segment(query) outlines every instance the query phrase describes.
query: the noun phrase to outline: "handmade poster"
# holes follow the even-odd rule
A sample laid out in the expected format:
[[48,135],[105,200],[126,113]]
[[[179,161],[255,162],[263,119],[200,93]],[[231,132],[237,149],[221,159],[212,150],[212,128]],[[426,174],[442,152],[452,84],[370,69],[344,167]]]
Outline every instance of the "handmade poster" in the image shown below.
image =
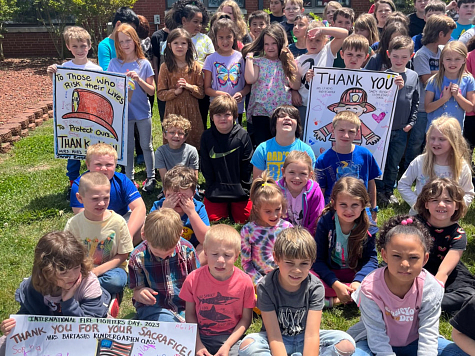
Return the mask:
[[16,319],[16,326],[7,337],[6,350],[6,356],[16,355],[41,356],[180,356],[195,356],[197,324],[159,322],[82,317],[64,317],[20,315],[13,315],[9,317]]
[[397,92],[397,86],[393,83],[396,75],[388,73],[369,71],[333,68],[324,68],[314,67],[314,77],[310,84],[303,140],[310,145],[317,157],[332,147],[335,143],[332,120],[338,112],[348,110],[359,116],[361,123],[360,131],[353,143],[369,149],[383,172],[389,143]]
[[53,81],[53,97],[55,152],[56,158],[85,159],[87,146],[97,143],[102,142],[112,145],[117,151],[119,164],[126,165],[127,156],[126,152],[128,120],[127,77],[123,74],[77,69],[66,68],[59,66]]

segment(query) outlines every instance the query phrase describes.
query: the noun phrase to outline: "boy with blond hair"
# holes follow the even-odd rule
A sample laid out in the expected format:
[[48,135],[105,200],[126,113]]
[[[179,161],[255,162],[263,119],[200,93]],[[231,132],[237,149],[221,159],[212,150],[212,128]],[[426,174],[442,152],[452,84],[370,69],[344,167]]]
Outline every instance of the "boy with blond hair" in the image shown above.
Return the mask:
[[233,227],[222,224],[218,224],[211,227],[206,234],[204,244],[204,250],[209,264],[192,272],[186,279],[180,292],[180,296],[186,303],[186,323],[198,323],[198,329],[196,345],[196,355],[238,355],[239,341],[252,322],[252,310],[255,305],[255,296],[253,284],[249,276],[244,272],[234,266],[239,256],[241,245],[241,236]]
[[164,178],[167,171],[178,165],[182,165],[193,169],[198,179],[199,162],[198,151],[194,146],[190,145],[185,142],[191,129],[191,124],[189,120],[179,115],[169,114],[162,123],[162,128],[164,144],[157,149],[155,153],[155,166],[159,171],[162,182],[164,181]]
[[108,209],[111,188],[109,180],[105,175],[99,172],[87,172],[82,177],[76,197],[84,206],[84,210],[68,220],[64,230],[72,233],[79,241],[85,245],[94,264],[93,272],[98,278],[102,288],[108,291],[111,295],[110,313],[113,317],[117,317],[119,300],[127,281],[127,256],[133,249],[132,239],[125,220],[122,216],[113,211]]
[[[84,28],[77,26],[71,26],[66,28],[63,34],[64,41],[68,49],[75,58],[60,65],[66,68],[77,69],[85,69],[89,70],[102,71],[102,68],[87,59],[88,52],[91,48],[91,36]],[[68,159],[67,164],[67,172],[66,174],[69,179],[68,196],[69,197],[74,180],[78,178],[80,174],[81,160]],[[47,67],[47,72],[51,79],[57,71],[57,65],[54,64]]]
[[276,239],[273,252],[274,260],[278,267],[265,276],[257,287],[257,306],[261,310],[262,322],[261,332],[247,335],[240,344],[239,356],[270,355],[312,355],[316,354],[325,355],[352,355],[355,351],[355,343],[351,336],[345,332],[336,330],[321,330],[322,310],[324,306],[324,288],[322,283],[314,274],[309,273],[312,265],[316,258],[317,247],[314,238],[305,228],[299,226],[286,229],[281,232]]
[[362,68],[364,63],[369,57],[369,43],[367,38],[361,35],[353,34],[344,39],[341,50],[340,51],[340,55],[344,62],[345,68],[358,70]]
[[[145,204],[140,194],[132,181],[123,174],[115,171],[117,163],[117,151],[110,145],[103,143],[98,143],[88,147],[86,157],[86,164],[88,171],[95,172],[99,172],[105,175],[110,181],[110,198],[108,208],[120,215],[126,220],[130,234],[133,238],[134,245],[136,245],[141,241],[140,230],[145,219],[146,211]],[[77,198],[77,194],[82,175],[73,182],[70,198],[70,205],[74,213],[77,214],[84,210],[84,206]]]
[[325,203],[329,204],[332,189],[337,180],[344,176],[352,176],[361,179],[364,183],[370,195],[371,213],[373,220],[376,221],[376,215],[379,209],[376,204],[376,188],[375,179],[382,174],[378,165],[371,152],[366,148],[353,143],[360,130],[361,122],[359,118],[355,113],[348,111],[339,111],[332,120],[335,144],[318,157],[315,166],[317,176],[317,180],[321,188],[325,198]]
[[286,32],[288,41],[289,44],[295,42],[293,32],[294,23],[297,15],[304,13],[304,7],[303,0],[284,0],[284,14],[286,19],[280,23]]
[[132,253],[129,262],[129,286],[133,291],[133,301],[139,320],[148,320],[168,322],[185,322],[185,302],[179,298],[179,293],[187,276],[199,266],[193,246],[187,241],[180,237],[183,227],[181,219],[178,213],[171,209],[164,208],[157,211],[151,212],[146,218],[142,232],[143,241]]
[[194,198],[194,196],[198,180],[195,173],[191,168],[182,166],[176,166],[165,174],[163,182],[163,189],[164,197],[154,203],[149,213],[164,208],[169,208],[175,210],[180,216],[183,226],[181,236],[192,244],[197,250],[198,256],[201,264],[205,264],[206,259],[203,253],[203,245],[205,234],[209,228],[209,219],[204,204]]

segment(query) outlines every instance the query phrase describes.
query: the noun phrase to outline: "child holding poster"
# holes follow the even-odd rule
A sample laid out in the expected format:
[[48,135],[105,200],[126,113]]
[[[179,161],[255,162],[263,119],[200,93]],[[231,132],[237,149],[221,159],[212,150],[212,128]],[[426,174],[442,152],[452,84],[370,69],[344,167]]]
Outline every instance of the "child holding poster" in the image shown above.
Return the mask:
[[[20,303],[20,309],[17,314],[32,315],[47,315],[103,318],[107,317],[107,306],[111,298],[107,291],[102,290],[98,280],[92,271],[93,266],[85,247],[70,232],[50,232],[40,238],[36,246],[31,277],[23,280],[15,295],[16,301]],[[0,340],[0,355],[5,355],[5,349],[6,337],[16,325],[15,319],[9,318],[1,323],[0,328],[4,335]]]
[[252,310],[255,305],[255,296],[254,287],[250,278],[245,272],[234,266],[239,256],[240,250],[240,234],[231,226],[220,224],[210,227],[205,236],[204,251],[209,264],[189,273],[178,296],[186,302],[186,312],[185,317],[187,323],[196,323],[198,327],[196,342],[196,355],[222,355],[237,356],[241,338],[252,322]]
[[127,156],[126,176],[134,182],[134,150],[135,146],[134,127],[136,125],[140,138],[140,145],[142,149],[146,165],[147,177],[143,184],[143,190],[147,192],[152,192],[156,185],[152,140],[152,136],[151,107],[147,95],[154,95],[155,91],[154,73],[150,63],[145,57],[141,47],[140,40],[134,28],[130,25],[126,24],[122,24],[116,29],[114,38],[117,57],[111,60],[107,71],[126,74],[128,78],[132,79],[134,84],[130,86],[133,93],[128,105],[128,123]]
[[346,38],[343,42],[342,48],[340,51],[340,55],[344,62],[345,68],[358,70],[362,68],[364,63],[369,57],[369,43],[365,36],[353,34]]
[[406,68],[407,63],[409,62],[413,55],[414,44],[411,38],[407,36],[397,36],[390,41],[388,52],[390,61],[393,66],[385,72],[392,73],[397,73],[394,84],[398,86],[398,90],[388,149],[389,153],[386,158],[386,162],[382,181],[377,179],[376,183],[379,203],[384,206],[388,204],[398,203],[398,200],[393,193],[394,186],[397,179],[398,169],[399,163],[404,155],[406,147],[408,133],[412,128],[416,121],[419,98],[419,83],[417,73],[412,70]]

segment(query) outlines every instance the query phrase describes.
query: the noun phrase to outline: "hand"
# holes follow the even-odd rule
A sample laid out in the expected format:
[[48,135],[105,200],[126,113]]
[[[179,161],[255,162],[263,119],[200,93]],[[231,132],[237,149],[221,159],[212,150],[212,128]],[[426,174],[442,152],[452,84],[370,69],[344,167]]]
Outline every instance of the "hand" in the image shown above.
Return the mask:
[[82,274],[79,274],[79,276],[75,283],[73,284],[71,288],[67,289],[62,288],[62,293],[61,300],[64,302],[68,300],[74,296],[74,294],[79,287],[82,281]]
[[47,73],[49,74],[53,74],[57,72],[57,66],[58,65],[54,64],[47,67]]
[[361,284],[360,282],[355,281],[351,283],[350,286],[355,292],[358,289]]
[[196,356],[214,356],[206,349],[207,348],[203,346],[203,348],[198,349],[198,346],[196,352]]
[[174,192],[174,193],[168,195],[165,199],[162,205],[163,208],[166,208],[175,209],[175,208],[179,203],[180,199],[180,195],[178,192]]
[[159,293],[150,288],[146,287],[142,288],[134,291],[133,298],[137,301],[143,304],[148,305],[153,305],[156,303],[156,299],[157,298],[153,297]]
[[404,86],[404,81],[402,76],[401,75],[397,75],[395,79],[395,84],[397,85],[399,90],[401,90]]
[[240,103],[242,101],[243,97],[241,92],[236,92],[233,96],[233,98],[237,101],[235,102]]
[[443,90],[442,91],[442,98],[446,100],[444,101],[448,101],[451,98],[452,94],[451,92],[452,82],[449,86],[445,86]]
[[295,90],[291,90],[292,104],[292,105],[297,106],[301,106],[302,104],[302,100],[301,96],[299,92]]
[[454,83],[451,83],[451,93],[454,98],[459,97],[457,96],[461,95],[460,93],[460,89],[458,85]]
[[138,74],[134,71],[128,71],[126,74],[127,77],[129,77],[135,81],[138,81],[140,78]]
[[376,144],[380,139],[382,137],[375,135],[369,139],[366,140],[366,143],[372,145]]
[[371,211],[371,215],[372,219],[376,224],[377,222],[377,213],[375,211]]
[[195,212],[195,206],[193,201],[193,197],[189,198],[184,195],[180,194],[178,203],[180,207],[181,207],[183,211],[188,217],[193,213]]
[[189,84],[187,83],[186,79],[182,78],[180,78],[177,83],[179,87],[184,89],[188,89]]
[[354,290],[350,287],[338,281],[337,281],[332,285],[332,289],[335,291],[340,302],[345,304],[351,302],[351,294]]
[[225,344],[223,344],[214,356],[228,356],[229,354],[229,350],[230,348]]
[[412,126],[408,124],[409,125],[406,125],[403,129],[403,131],[407,133],[408,132],[412,129]]
[[457,6],[457,2],[455,0],[451,1],[446,7],[447,12],[449,10],[455,9]]
[[322,29],[321,27],[317,27],[317,28],[312,29],[307,32],[307,36],[311,39],[315,37],[317,37],[321,35],[322,33]]
[[183,88],[180,87],[180,88],[175,89],[175,95],[177,95],[177,96],[181,94],[183,92]]
[[307,82],[311,82],[314,76],[314,71],[313,69],[309,69],[306,73],[305,78]]
[[7,336],[16,325],[16,320],[12,318],[7,319],[3,320],[0,326],[0,329],[5,336]]

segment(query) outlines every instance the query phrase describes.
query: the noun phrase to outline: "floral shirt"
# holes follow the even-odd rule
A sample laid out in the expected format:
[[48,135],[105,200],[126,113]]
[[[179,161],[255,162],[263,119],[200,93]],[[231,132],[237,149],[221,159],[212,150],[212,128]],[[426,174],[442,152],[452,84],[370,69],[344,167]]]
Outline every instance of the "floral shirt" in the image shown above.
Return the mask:
[[248,113],[253,116],[266,116],[271,117],[274,109],[281,105],[292,105],[291,98],[291,91],[285,86],[286,82],[286,78],[281,60],[270,60],[264,57],[256,57],[254,60],[254,64],[259,67],[259,76],[257,82],[253,84],[250,99],[250,104],[248,109]]
[[199,33],[192,37],[192,41],[195,47],[195,48],[197,54],[197,58],[194,58],[203,66],[205,60],[208,55],[215,52],[215,50],[213,44],[211,40],[207,35],[200,33]]

